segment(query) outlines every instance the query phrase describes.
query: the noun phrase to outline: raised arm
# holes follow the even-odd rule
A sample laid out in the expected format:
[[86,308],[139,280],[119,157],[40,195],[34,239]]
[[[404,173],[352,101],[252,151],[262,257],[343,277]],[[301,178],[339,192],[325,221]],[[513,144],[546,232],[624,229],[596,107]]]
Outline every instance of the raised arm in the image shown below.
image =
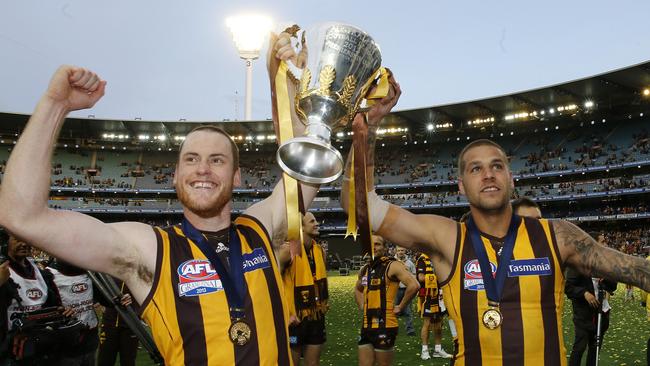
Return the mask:
[[[441,243],[455,243],[456,227],[454,221],[444,217],[433,215],[417,215],[381,199],[374,191],[375,147],[378,126],[381,121],[391,110],[396,104],[401,94],[401,88],[392,74],[389,78],[390,87],[388,95],[372,106],[367,115],[367,124],[362,114],[356,114],[353,124],[363,128],[357,129],[367,134],[367,147],[366,158],[367,170],[366,175],[368,194],[368,206],[373,231],[392,242],[406,248],[421,248],[427,252],[440,250]],[[351,159],[348,155],[341,191],[341,203],[343,210],[347,212],[349,199],[349,186],[351,166]]]
[[565,220],[553,220],[552,224],[561,256],[564,262],[586,276],[597,277],[633,285],[650,292],[650,262],[643,259],[624,254],[608,247],[601,245],[589,235],[575,225]]
[[[281,245],[286,238],[287,227],[284,184],[281,179],[276,185],[270,197],[249,207],[245,213],[256,217],[268,230],[275,247]],[[304,67],[307,55],[306,47],[297,55],[290,42],[290,35],[282,32],[279,36],[271,35],[269,53],[267,57],[270,78],[272,89],[275,82],[275,76],[281,60],[290,60],[298,67]],[[305,126],[298,118],[294,105],[296,91],[294,82],[288,82],[287,86],[291,103],[291,112],[294,137],[304,135]],[[309,207],[317,193],[320,186],[300,183],[303,203],[305,208]],[[277,113],[274,106],[274,119],[277,119]]]
[[[52,152],[65,117],[70,111],[92,107],[104,94],[106,82],[101,80],[96,74],[86,69],[70,66],[62,66],[54,74],[46,92],[39,101],[8,162],[0,191],[0,225],[31,244],[55,256],[82,268],[109,273],[121,279],[128,279],[132,274],[140,272],[146,278],[148,272],[142,269],[141,253],[155,253],[155,236],[150,227],[144,224],[128,223],[108,225],[89,216],[69,211],[48,209],[48,202]],[[155,264],[155,254],[153,254],[149,268],[153,268]]]

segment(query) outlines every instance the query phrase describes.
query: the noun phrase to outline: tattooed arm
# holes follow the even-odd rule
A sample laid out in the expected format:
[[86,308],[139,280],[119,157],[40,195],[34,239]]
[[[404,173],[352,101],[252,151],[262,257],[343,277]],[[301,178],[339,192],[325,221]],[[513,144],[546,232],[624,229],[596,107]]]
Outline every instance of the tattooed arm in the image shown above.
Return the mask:
[[598,277],[634,285],[646,291],[650,291],[650,262],[643,259],[631,256],[601,245],[589,235],[572,223],[562,220],[551,221],[553,226],[561,256],[565,263],[587,276]]

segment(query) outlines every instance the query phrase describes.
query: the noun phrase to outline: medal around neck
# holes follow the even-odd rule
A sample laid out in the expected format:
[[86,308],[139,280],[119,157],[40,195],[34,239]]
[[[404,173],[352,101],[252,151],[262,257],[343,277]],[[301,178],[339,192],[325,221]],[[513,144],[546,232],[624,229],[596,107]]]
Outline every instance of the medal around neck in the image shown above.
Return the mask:
[[467,227],[471,243],[479,262],[486,295],[488,299],[488,309],[483,313],[482,320],[483,324],[489,329],[496,329],[500,327],[503,321],[503,317],[499,309],[499,303],[501,299],[506,278],[508,265],[512,257],[517,235],[517,229],[521,221],[520,217],[513,214],[511,218],[506,237],[504,241],[503,250],[495,276],[493,277],[491,270],[491,265],[479,231],[474,222],[471,215],[467,222]]
[[482,321],[485,327],[491,330],[496,329],[500,327],[503,321],[503,317],[501,313],[497,307],[491,307],[484,312],[482,317]]
[[245,322],[240,319],[232,322],[228,332],[230,340],[235,344],[239,346],[244,346],[250,341],[252,333],[250,326]]

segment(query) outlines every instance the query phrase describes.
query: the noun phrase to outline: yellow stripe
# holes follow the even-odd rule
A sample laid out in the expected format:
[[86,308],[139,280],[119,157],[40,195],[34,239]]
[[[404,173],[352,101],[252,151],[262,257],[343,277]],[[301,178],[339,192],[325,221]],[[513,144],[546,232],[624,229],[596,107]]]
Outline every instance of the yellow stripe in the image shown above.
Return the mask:
[[[277,359],[278,352],[277,347],[268,347],[269,340],[276,340],[276,333],[274,321],[274,316],[270,316],[269,311],[272,307],[268,289],[269,285],[264,275],[263,269],[262,270],[250,271],[245,273],[246,280],[250,290],[249,292],[253,305],[253,311],[256,324],[257,337],[260,360],[261,365],[263,359],[270,360]],[[243,235],[239,235],[242,243],[242,253],[247,254],[252,253],[251,246]]]
[[565,297],[563,291],[565,287],[565,280],[564,273],[560,264],[560,253],[556,253],[552,240],[549,221],[545,219],[540,220],[549,244],[550,251],[552,254],[554,265],[556,269],[554,274],[555,278],[554,291],[555,291],[556,317],[559,340],[560,360],[565,361],[566,359],[566,350],[564,344],[563,336],[562,317]]
[[[524,349],[524,364],[527,366],[544,365],[544,328],[541,305],[541,288],[539,276],[519,276],[521,313],[522,321]],[[517,241],[513,255],[513,259],[529,259],[535,257],[526,227],[523,221],[519,228],[517,236]]]
[[[213,316],[215,309],[228,309],[227,299],[224,291],[219,291],[209,296],[198,296],[200,306],[203,320],[203,325],[206,342],[207,345],[216,344],[220,344],[219,348],[213,347],[207,347],[206,351],[209,364],[217,363],[234,364],[234,345],[229,339],[226,331],[229,326],[229,321],[228,316],[218,317]],[[194,242],[188,238],[192,257],[196,259],[207,260],[207,258]]]
[[[160,281],[160,279],[166,279],[170,278],[170,242],[167,233],[159,228],[156,228],[160,234],[162,239],[162,253],[158,254],[162,259],[157,288],[151,291],[155,291],[151,300],[143,312],[143,319],[149,324],[150,328],[156,330],[153,334],[155,343],[165,359],[165,363],[172,365],[184,363],[184,351],[182,346],[178,347],[175,343],[182,342],[178,321],[175,315],[165,318],[165,314],[170,314],[176,314],[175,301],[175,295],[170,281]],[[164,309],[165,313],[161,313],[159,309]]]
[[[502,362],[502,353],[501,355],[502,346],[501,329],[499,328],[491,330],[481,324],[483,318],[483,314],[488,308],[487,297],[485,291],[479,291],[477,298],[477,316],[479,320],[478,332],[481,345],[481,351],[482,364],[489,365]],[[493,248],[488,239],[481,237],[487,253],[489,261],[493,263],[497,263],[496,257],[496,253]]]
[[442,286],[444,296],[443,299],[449,315],[454,321],[457,331],[458,339],[460,340],[458,354],[460,357],[455,361],[454,365],[463,366],[465,365],[463,356],[465,351],[464,343],[462,341],[464,334],[463,324],[460,318],[459,310],[460,308],[458,303],[460,299],[462,286],[461,281],[463,270],[463,265],[461,260],[465,238],[464,224],[460,226],[459,234],[460,237],[458,253],[459,258],[456,259],[456,267],[452,269],[453,273],[448,283]]
[[[273,320],[274,316],[269,316],[268,309],[273,309],[268,295],[268,284],[262,271],[253,271],[246,273],[247,282],[250,286],[254,285],[259,286],[262,282],[266,291],[257,291],[265,296],[260,296],[260,300],[265,304],[257,304],[253,297],[252,290],[251,295],[254,304],[255,316],[259,336],[259,346],[260,356],[268,360],[277,359],[278,346],[270,347],[274,350],[273,357],[269,354],[268,346],[264,348],[264,344],[268,344],[270,338],[275,343],[276,335],[275,326]],[[284,325],[286,333],[288,335],[289,310],[289,306],[285,295],[283,291],[282,280],[271,244],[267,235],[257,222],[247,217],[241,216],[234,220],[236,224],[246,226],[254,230],[258,236],[262,239],[266,251],[270,257],[269,261],[273,269],[275,281],[280,291],[284,317]],[[247,253],[252,252],[248,243],[246,241],[247,249]],[[287,336],[286,343],[286,349],[289,349],[289,341]],[[267,333],[267,329],[273,329],[272,333]],[[244,244],[245,238],[240,235]],[[260,309],[265,309],[265,312],[261,312]],[[289,359],[291,360],[290,354]]]

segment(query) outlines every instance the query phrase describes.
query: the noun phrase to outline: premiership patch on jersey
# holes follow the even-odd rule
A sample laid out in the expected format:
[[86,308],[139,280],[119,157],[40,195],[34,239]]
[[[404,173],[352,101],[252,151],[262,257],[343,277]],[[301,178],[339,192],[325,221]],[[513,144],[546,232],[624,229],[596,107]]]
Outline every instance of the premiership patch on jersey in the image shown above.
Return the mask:
[[508,269],[508,277],[529,276],[542,276],[551,275],[552,271],[550,262],[547,256],[543,258],[522,259],[518,260],[511,260]]
[[[475,259],[468,262],[464,265],[464,289],[469,290],[475,291],[484,290],[484,286],[479,260]],[[490,262],[492,274],[494,275],[496,273],[497,267],[494,263]]]
[[243,270],[244,272],[248,272],[256,270],[270,267],[270,263],[268,258],[262,248],[255,248],[252,253],[242,254]]
[[197,296],[223,290],[223,287],[218,275],[208,260],[193,259],[183,263],[178,267],[177,272],[179,277],[178,292],[179,296]]

